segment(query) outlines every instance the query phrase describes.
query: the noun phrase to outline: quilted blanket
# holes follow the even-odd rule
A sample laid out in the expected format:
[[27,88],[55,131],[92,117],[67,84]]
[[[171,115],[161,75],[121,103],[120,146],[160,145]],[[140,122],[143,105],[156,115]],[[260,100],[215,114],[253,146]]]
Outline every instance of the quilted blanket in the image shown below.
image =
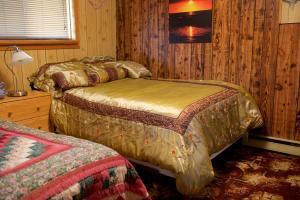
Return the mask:
[[11,122],[5,121],[0,119],[0,199],[87,199],[127,199],[131,200],[138,199],[150,199],[145,187],[136,171],[130,163],[116,152],[105,146],[88,141],[68,136],[59,135],[24,127]]
[[100,143],[118,151],[123,155],[137,160],[147,162],[173,172],[176,177],[176,183],[178,191],[187,195],[198,195],[203,187],[213,179],[214,173],[211,163],[210,155],[219,151],[239,138],[249,130],[261,126],[263,122],[259,109],[251,96],[239,86],[219,81],[199,81],[159,80],[133,79],[128,78],[97,85],[96,87],[75,88],[65,91],[60,99],[56,98],[52,99],[51,113],[54,124],[62,133]]

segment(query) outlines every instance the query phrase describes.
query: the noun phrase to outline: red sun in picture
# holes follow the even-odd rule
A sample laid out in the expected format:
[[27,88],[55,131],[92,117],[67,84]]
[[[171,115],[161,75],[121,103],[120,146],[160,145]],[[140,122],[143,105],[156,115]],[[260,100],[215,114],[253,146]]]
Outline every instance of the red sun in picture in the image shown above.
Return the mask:
[[212,15],[212,0],[170,0],[169,7],[169,12],[170,18],[169,16],[170,32],[170,43],[192,43],[207,42],[211,42],[211,37]]
[[212,0],[189,0],[173,1],[171,0],[169,6],[169,13],[176,13],[189,12],[205,10],[211,10],[212,8]]

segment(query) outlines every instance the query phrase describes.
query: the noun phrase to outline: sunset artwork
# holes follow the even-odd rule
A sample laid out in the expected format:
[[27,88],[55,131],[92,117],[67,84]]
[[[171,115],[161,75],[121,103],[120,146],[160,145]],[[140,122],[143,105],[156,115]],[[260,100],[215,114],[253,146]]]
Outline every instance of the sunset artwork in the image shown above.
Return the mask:
[[206,43],[211,42],[212,20],[212,0],[169,0],[169,37],[170,43]]

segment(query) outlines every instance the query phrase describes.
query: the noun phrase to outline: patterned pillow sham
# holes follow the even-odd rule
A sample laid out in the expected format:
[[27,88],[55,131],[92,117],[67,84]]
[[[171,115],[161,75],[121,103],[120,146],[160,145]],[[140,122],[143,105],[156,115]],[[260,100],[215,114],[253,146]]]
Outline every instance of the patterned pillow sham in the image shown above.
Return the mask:
[[58,86],[64,90],[70,89],[76,87],[80,87],[95,86],[96,84],[96,79],[92,78],[95,76],[88,76],[84,69],[78,69],[76,70],[65,71],[57,72],[52,74],[52,78]]
[[135,78],[150,77],[152,76],[151,72],[143,65],[133,61],[116,61],[121,64],[121,67],[127,69],[129,73],[129,77],[131,78]]
[[88,76],[90,79],[97,80],[95,81],[98,85],[98,83],[103,83],[121,79],[128,77],[128,70],[119,66],[120,64],[116,62],[108,62],[99,64],[101,63],[90,65],[89,66],[86,70],[86,72]]
[[78,61],[66,61],[68,62],[52,63],[48,63],[42,66],[38,69],[38,71],[31,75],[28,79],[31,84],[33,88],[40,90],[46,91],[47,92],[54,91],[58,88],[55,88],[56,85],[54,80],[52,78],[52,74],[59,72],[77,70],[83,70],[87,66],[83,63]]
[[46,78],[41,78],[37,76],[37,73],[35,73],[28,77],[28,81],[30,82],[31,87],[35,88],[33,89],[41,90],[47,92],[54,91],[55,89],[55,83],[52,79]]
[[[101,83],[111,81],[128,77],[128,71],[118,66],[122,65],[120,63],[112,62],[113,58],[106,56],[95,56],[93,57],[86,57],[80,60],[73,60],[64,62],[54,63],[48,63],[40,67],[35,73],[31,75],[28,79],[32,87],[36,89],[41,90],[48,92],[57,91],[61,89],[61,88],[65,90],[74,87],[88,86],[92,86],[97,83]],[[75,77],[76,74],[81,77]]]
[[101,63],[110,62],[116,60],[112,57],[108,56],[93,56],[91,57],[85,57],[80,60],[82,62],[86,64],[94,64]]

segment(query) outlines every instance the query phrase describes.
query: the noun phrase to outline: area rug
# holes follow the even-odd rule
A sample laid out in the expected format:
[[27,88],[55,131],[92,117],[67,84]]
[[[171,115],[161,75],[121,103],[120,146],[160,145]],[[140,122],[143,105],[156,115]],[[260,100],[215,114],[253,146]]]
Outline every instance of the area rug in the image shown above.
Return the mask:
[[213,200],[296,200],[300,199],[300,158],[264,150],[239,145],[235,145],[223,153],[213,160],[213,164],[215,171],[216,177],[214,181],[204,189],[202,194],[196,198],[186,198],[177,192],[174,179],[161,175],[142,167],[137,166],[140,175],[145,183],[148,190],[151,195],[153,200],[179,200],[183,199],[204,200],[212,199]]

